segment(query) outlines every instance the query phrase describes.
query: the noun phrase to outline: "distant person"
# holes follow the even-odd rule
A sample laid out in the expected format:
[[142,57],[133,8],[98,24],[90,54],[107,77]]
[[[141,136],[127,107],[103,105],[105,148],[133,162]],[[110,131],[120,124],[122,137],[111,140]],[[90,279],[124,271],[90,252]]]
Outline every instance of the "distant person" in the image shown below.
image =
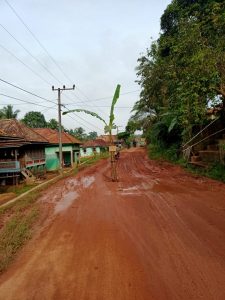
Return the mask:
[[136,147],[137,145],[137,143],[134,139],[133,141],[133,147]]

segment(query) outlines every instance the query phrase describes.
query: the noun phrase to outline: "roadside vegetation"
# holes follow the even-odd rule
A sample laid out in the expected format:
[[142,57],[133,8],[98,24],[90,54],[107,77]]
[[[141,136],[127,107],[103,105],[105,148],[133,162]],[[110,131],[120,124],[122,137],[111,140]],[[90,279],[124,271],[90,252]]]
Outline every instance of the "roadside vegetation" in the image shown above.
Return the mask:
[[[9,203],[8,205],[0,207],[0,273],[6,270],[8,266],[15,258],[18,252],[25,243],[30,239],[41,214],[41,210],[40,205],[36,200],[40,197],[40,192],[46,189],[53,184],[50,182],[34,191],[23,197],[19,200],[13,203]],[[109,156],[108,151],[99,155],[82,159],[82,165],[64,174],[59,178],[57,177],[54,182],[66,177],[73,175],[75,175],[82,169],[92,165],[98,162],[99,160],[108,158]],[[25,185],[18,188],[11,187],[10,191],[14,191],[14,193],[18,196],[28,191],[38,185]]]
[[109,158],[109,152],[104,152],[104,153],[93,155],[95,156],[87,157],[82,157],[80,160],[80,165],[79,163],[78,168],[79,170],[81,166],[86,166],[91,165],[97,162],[102,159],[106,159]]
[[[207,109],[220,107],[219,119],[225,128],[225,42],[224,38],[225,32],[225,2],[218,0],[172,0],[161,17],[161,32],[158,40],[152,42],[145,54],[138,58],[137,75],[137,81],[141,88],[140,98],[133,107],[133,114],[128,123],[135,123],[137,129],[142,129],[147,141],[151,146],[150,154],[152,158],[164,158],[174,162],[184,163],[182,159],[182,147],[197,133],[211,121],[207,115]],[[198,172],[207,174],[221,180],[224,173],[224,168],[222,164]]]
[[13,259],[20,248],[24,245],[27,240],[31,238],[32,234],[33,227],[38,218],[39,214],[39,207],[35,201],[39,194],[38,192],[30,194],[23,199],[17,202],[4,207],[0,207],[0,264],[0,273],[4,271]]
[[181,156],[177,150],[177,149],[176,145],[170,146],[172,147],[166,149],[156,145],[152,144],[151,143],[148,147],[148,154],[150,159],[157,160],[165,160],[175,164],[177,164],[184,168],[189,172],[193,174],[204,176],[210,178],[224,182],[225,182],[225,167],[223,164],[219,163],[215,163],[210,165],[206,168],[197,167],[197,168],[191,165]]

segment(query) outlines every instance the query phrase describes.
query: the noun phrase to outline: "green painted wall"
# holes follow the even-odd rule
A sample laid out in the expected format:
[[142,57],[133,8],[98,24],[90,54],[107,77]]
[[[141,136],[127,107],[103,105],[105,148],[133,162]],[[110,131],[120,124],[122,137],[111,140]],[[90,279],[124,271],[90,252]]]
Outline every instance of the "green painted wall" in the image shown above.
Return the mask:
[[[48,146],[45,148],[46,162],[46,169],[49,171],[57,170],[59,167],[59,147],[55,145],[51,145],[53,146]],[[66,163],[71,162],[71,151],[73,151],[79,152],[80,149],[79,146],[73,145],[63,145],[62,150],[62,152],[68,152],[66,153],[62,153],[65,158]],[[74,152],[73,155],[75,163],[76,163],[76,153]]]
[[[85,148],[86,150],[86,151],[85,153],[83,148],[80,148],[80,156],[82,157],[86,157],[94,155],[93,147],[89,147]],[[96,154],[100,154],[100,147],[95,147],[96,151]]]

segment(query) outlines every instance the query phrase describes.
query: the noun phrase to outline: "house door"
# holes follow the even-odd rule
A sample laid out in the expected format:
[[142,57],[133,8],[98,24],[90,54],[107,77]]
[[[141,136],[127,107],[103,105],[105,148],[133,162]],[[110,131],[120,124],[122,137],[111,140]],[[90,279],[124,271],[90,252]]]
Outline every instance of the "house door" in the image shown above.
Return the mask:
[[63,163],[64,167],[70,167],[71,165],[71,152],[69,151],[65,151],[67,152],[63,152]]

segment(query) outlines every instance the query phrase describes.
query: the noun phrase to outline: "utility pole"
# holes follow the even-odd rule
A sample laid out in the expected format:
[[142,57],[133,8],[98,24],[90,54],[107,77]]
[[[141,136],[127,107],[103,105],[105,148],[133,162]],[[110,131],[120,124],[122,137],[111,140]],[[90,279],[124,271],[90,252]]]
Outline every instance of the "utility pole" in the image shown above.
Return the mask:
[[60,173],[62,172],[63,164],[62,145],[62,132],[61,115],[61,105],[62,107],[61,100],[61,92],[67,90],[73,90],[75,89],[75,85],[74,84],[72,88],[66,88],[64,84],[63,87],[64,88],[54,88],[54,86],[52,86],[52,91],[58,91],[58,116],[59,130],[58,128],[59,136],[59,169]]

